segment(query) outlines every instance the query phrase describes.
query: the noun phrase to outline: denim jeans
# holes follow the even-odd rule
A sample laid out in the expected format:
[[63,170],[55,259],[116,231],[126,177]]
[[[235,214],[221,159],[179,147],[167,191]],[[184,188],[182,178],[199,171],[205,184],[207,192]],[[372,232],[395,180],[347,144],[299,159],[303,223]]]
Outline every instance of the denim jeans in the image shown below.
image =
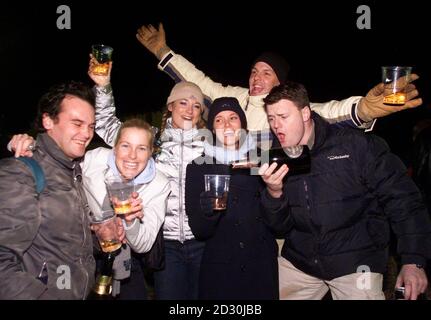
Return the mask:
[[201,260],[203,254],[205,243],[197,240],[188,240],[183,243],[177,241],[165,240],[165,269],[154,273],[155,289],[156,300],[194,300],[198,299],[198,285]]

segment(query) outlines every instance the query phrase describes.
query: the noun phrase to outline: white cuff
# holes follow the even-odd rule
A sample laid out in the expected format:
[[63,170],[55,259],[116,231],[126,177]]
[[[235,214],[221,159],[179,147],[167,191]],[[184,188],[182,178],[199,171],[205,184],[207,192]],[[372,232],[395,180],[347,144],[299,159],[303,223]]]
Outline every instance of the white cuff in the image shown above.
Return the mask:
[[366,122],[361,119],[358,114],[358,112],[359,102],[352,104],[351,118],[353,122],[358,128],[365,129],[365,132],[369,132],[372,131],[377,120],[378,119],[374,119],[370,121]]
[[158,62],[158,67],[160,70],[164,70],[164,69],[169,62],[172,58],[174,56],[174,52],[171,50],[168,52],[161,58],[159,64]]

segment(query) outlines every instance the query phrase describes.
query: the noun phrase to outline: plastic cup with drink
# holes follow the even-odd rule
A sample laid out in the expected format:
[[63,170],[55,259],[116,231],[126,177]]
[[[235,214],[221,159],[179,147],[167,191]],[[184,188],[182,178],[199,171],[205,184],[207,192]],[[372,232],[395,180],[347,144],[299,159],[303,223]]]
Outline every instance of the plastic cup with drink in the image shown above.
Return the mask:
[[113,48],[109,46],[102,44],[94,44],[96,45],[92,45],[91,50],[93,56],[96,61],[96,62],[92,67],[92,72],[96,75],[102,75],[104,76],[108,75],[109,69],[109,64],[112,59]]
[[227,206],[227,200],[229,188],[230,180],[230,175],[223,175],[209,174],[204,176],[205,182],[205,191],[208,192],[213,201],[213,210],[226,210]]
[[93,231],[94,231],[98,239],[100,245],[103,252],[107,253],[111,253],[116,251],[120,248],[122,244],[119,238],[118,233],[118,227],[114,210],[108,210],[104,211],[100,214],[92,216],[91,222]]
[[382,66],[382,79],[384,86],[384,94],[383,103],[387,105],[398,106],[404,105],[407,99],[406,94],[407,85],[409,84],[410,80],[411,73],[412,67],[402,66]]
[[133,181],[124,180],[120,177],[114,176],[116,177],[110,177],[105,179],[105,182],[111,203],[117,215],[127,214],[131,212],[132,202],[132,194],[134,191],[134,186]]

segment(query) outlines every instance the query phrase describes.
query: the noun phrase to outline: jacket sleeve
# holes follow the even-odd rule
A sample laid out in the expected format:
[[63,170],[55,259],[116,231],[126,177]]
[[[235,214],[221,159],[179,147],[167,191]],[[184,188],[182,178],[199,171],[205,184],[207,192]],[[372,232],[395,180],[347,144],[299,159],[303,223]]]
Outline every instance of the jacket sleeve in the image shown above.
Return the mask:
[[261,200],[262,216],[265,223],[269,228],[273,231],[277,238],[284,238],[285,234],[293,228],[293,222],[291,218],[289,204],[286,189],[284,186],[283,191],[283,195],[279,198],[274,198],[270,196],[266,188],[265,188],[261,194]]
[[170,191],[169,183],[162,173],[157,173],[159,176],[158,181],[154,181],[154,185],[150,184],[147,188],[151,192],[142,194],[141,197],[143,201],[143,208],[144,216],[141,223],[137,218],[135,221],[130,227],[126,227],[126,235],[128,243],[135,252],[142,253],[148,252],[153,245],[157,235],[164,221],[166,210],[166,201]]
[[115,115],[116,111],[113,93],[111,85],[110,84],[104,87],[95,86],[94,90],[96,94],[96,112],[95,116],[96,120],[96,126],[95,130],[98,135],[105,141],[105,143],[112,147],[114,146],[115,138],[119,130],[121,125],[121,121]]
[[383,140],[375,136],[367,136],[367,144],[365,147],[369,150],[366,154],[362,175],[369,189],[378,199],[379,203],[383,208],[385,213],[388,217],[392,228],[398,239],[398,245],[397,250],[401,257],[402,264],[407,264],[412,263],[425,265],[427,259],[431,258],[431,224],[429,216],[420,193],[417,187],[408,175],[405,167],[399,158],[390,152],[388,147]]
[[36,275],[29,274],[25,269],[22,262],[24,254],[30,247],[37,233],[41,220],[36,197],[35,184],[32,174],[28,168],[17,160],[12,158],[2,160],[0,166],[0,254],[0,299],[37,299],[47,292],[47,286],[40,281],[36,279]]
[[190,227],[196,239],[201,240],[205,240],[213,236],[217,229],[218,224],[222,214],[217,213],[208,215],[202,212],[200,204],[200,195],[204,190],[204,176],[203,172],[206,170],[201,170],[204,165],[197,165],[192,163],[187,166],[185,188],[185,207]]
[[357,110],[359,102],[359,100],[363,97],[359,96],[353,96],[346,99],[338,101],[336,100],[332,100],[328,102],[322,103],[310,103],[311,110],[317,113],[322,117],[329,123],[338,123],[344,126],[345,125],[356,128],[366,129],[366,131],[371,131],[375,123],[375,120],[369,122],[365,122],[361,120],[357,114]]
[[215,82],[198,69],[186,59],[180,55],[176,54],[172,51],[169,51],[161,60],[158,65],[158,68],[168,74],[175,82],[188,81],[195,83],[201,88],[206,100],[212,101],[219,97],[236,97],[239,101],[243,100],[240,97],[249,91],[245,88],[234,86],[224,86],[220,83]]
[[[198,84],[207,100],[212,101],[217,98],[225,96],[230,97],[236,97],[240,102],[247,101],[246,96],[248,96],[248,89],[236,86],[225,86],[212,80],[194,65],[182,56],[170,51],[161,60],[158,65],[158,68],[166,73],[177,82],[186,80]],[[330,123],[339,123],[350,126],[364,128],[368,130],[372,130],[375,121],[364,123],[357,115],[357,106],[361,97],[359,96],[354,96],[347,99],[339,101],[334,100],[324,103],[311,103],[312,110],[318,113]]]

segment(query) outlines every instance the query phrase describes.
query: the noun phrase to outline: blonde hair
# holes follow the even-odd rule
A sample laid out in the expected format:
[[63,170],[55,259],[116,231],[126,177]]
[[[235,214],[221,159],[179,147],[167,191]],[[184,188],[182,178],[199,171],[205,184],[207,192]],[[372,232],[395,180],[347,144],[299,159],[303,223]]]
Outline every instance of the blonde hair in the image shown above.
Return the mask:
[[117,145],[120,139],[123,129],[130,128],[136,128],[145,130],[148,134],[150,138],[149,145],[152,150],[153,148],[154,140],[154,136],[153,127],[147,122],[144,119],[136,117],[135,118],[131,118],[123,122],[121,126],[115,139],[115,146]]
[[[168,110],[168,106],[173,104],[175,102],[172,102],[168,104],[163,112],[162,116],[160,132],[160,136],[163,133],[166,128],[167,120],[169,118],[172,116],[172,112]],[[204,106],[202,106],[202,111],[199,117],[200,117],[199,120],[196,125],[198,129],[201,129],[206,127],[206,123],[204,119],[202,117],[204,110]]]

